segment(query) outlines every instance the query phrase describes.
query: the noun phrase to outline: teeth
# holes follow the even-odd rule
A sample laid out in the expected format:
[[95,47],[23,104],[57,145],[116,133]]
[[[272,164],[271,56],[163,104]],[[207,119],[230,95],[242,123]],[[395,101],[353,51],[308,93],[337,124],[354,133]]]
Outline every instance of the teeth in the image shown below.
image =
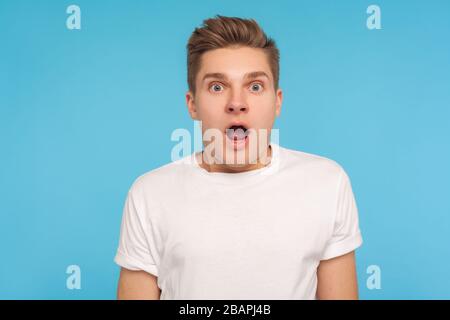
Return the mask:
[[245,132],[247,129],[243,126],[239,125],[239,126],[234,125],[230,127],[230,129],[235,130],[241,129]]
[[226,133],[229,139],[230,138],[232,140],[241,140],[245,139],[246,135],[246,131],[247,129],[243,126],[232,126],[226,130]]

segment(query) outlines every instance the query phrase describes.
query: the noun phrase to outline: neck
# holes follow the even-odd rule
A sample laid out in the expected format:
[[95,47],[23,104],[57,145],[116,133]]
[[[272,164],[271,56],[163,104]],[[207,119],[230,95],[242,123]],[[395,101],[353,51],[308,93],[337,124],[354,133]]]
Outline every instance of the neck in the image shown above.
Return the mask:
[[263,163],[259,157],[257,162],[253,164],[248,164],[237,166],[232,166],[225,164],[209,164],[204,160],[203,151],[200,154],[202,160],[200,164],[201,167],[209,172],[237,173],[245,172],[262,168],[270,164],[272,157],[272,148],[269,144],[268,149],[269,150],[267,158],[270,160]]

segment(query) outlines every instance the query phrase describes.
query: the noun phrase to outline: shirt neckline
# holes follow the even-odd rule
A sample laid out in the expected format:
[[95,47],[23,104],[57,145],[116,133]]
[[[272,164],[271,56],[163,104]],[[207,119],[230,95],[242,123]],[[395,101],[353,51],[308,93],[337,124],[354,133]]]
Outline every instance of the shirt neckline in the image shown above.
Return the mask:
[[196,156],[200,152],[193,152],[190,157],[190,162],[194,169],[195,173],[213,182],[224,184],[242,184],[254,182],[258,181],[267,177],[274,173],[278,169],[280,160],[280,146],[277,144],[271,142],[270,144],[272,151],[271,160],[269,164],[261,168],[248,171],[240,172],[236,173],[216,172],[210,172],[200,166]]

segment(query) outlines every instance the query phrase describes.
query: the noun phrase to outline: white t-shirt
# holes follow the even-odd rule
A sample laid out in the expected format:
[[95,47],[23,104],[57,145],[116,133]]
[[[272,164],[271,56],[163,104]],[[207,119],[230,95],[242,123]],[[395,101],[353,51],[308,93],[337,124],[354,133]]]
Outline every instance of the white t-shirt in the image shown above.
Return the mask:
[[358,221],[358,212],[349,178],[341,166],[333,160],[312,154],[285,148],[271,142],[272,159],[269,165],[260,169],[239,173],[208,172],[199,165],[194,153],[144,174],[135,180],[128,193],[123,213],[119,245],[115,261],[118,265],[131,270],[143,270],[156,276],[162,299],[316,299],[317,269],[320,262],[352,251],[363,244]]

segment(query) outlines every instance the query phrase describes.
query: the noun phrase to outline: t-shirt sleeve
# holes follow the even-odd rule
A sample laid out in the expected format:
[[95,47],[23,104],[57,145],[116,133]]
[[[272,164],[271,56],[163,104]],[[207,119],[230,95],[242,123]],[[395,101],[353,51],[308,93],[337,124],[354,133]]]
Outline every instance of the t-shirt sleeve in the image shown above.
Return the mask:
[[156,243],[156,238],[152,227],[152,223],[150,218],[143,209],[144,207],[138,193],[134,193],[132,187],[127,196],[124,207],[120,231],[119,245],[114,260],[118,265],[124,268],[135,271],[142,270],[154,275],[158,276],[158,263],[159,258]]
[[335,216],[332,233],[327,243],[324,251],[321,260],[326,260],[343,255],[352,251],[359,247],[363,242],[359,226],[358,211],[350,180],[346,173],[342,168],[339,180]]

